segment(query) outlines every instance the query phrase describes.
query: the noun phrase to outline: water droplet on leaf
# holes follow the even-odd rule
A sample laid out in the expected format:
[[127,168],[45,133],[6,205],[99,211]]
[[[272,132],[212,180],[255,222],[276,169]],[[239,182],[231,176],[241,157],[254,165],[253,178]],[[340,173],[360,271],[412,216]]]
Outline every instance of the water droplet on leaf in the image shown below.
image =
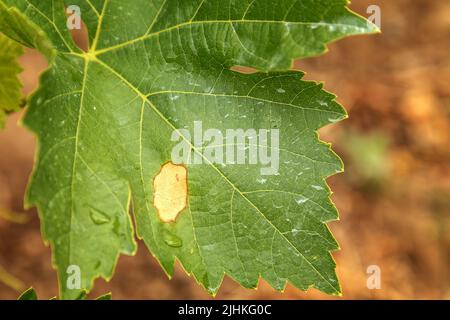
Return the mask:
[[177,236],[169,231],[165,230],[163,233],[163,239],[166,244],[171,247],[178,248],[182,246],[183,244],[182,239]]
[[105,224],[109,222],[110,220],[109,216],[103,212],[100,211],[100,210],[93,208],[91,208],[90,213],[90,217],[94,224],[99,225]]

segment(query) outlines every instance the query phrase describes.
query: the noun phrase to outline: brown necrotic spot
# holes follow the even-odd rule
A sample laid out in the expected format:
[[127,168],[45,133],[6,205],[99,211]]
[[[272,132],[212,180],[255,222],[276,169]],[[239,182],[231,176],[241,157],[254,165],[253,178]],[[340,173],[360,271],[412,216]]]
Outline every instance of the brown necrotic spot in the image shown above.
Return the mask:
[[230,68],[233,72],[234,71],[245,74],[252,74],[258,72],[258,70],[253,68],[244,66],[239,66],[237,65]]
[[180,212],[186,207],[187,201],[187,169],[181,165],[176,165],[170,162],[169,162],[162,166],[161,170],[155,178],[153,182],[154,194],[154,205],[157,210],[159,218],[164,222],[171,222],[175,221]]

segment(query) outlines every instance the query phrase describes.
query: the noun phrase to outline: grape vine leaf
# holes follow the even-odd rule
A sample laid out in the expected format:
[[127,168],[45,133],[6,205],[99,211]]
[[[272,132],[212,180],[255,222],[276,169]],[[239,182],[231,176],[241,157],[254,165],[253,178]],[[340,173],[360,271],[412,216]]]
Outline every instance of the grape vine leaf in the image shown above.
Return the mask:
[[[17,300],[31,301],[32,300],[38,300],[38,297],[36,292],[34,288],[32,286],[21,294]],[[112,294],[110,293],[106,293],[96,298],[95,300],[103,301],[104,300],[112,300]],[[76,296],[75,300],[86,300],[87,294],[86,296],[86,291],[81,291],[77,297]],[[57,300],[57,297],[53,297],[49,300]]]
[[[216,294],[225,273],[246,288],[256,288],[261,277],[277,290],[283,290],[287,282],[305,291],[312,286],[328,294],[340,294],[341,290],[335,272],[335,263],[329,251],[339,249],[325,222],[338,219],[337,211],[329,198],[331,192],[323,179],[342,170],[342,163],[329,146],[318,139],[317,129],[345,118],[346,112],[320,84],[301,80],[303,73],[289,70],[294,59],[314,56],[324,52],[328,43],[346,36],[378,32],[377,28],[347,9],[346,0],[132,0],[69,0],[0,0],[0,30],[19,42],[39,48],[51,62],[48,70],[42,75],[39,90],[31,98],[23,123],[38,136],[39,148],[33,176],[29,186],[26,203],[37,206],[43,226],[43,235],[52,247],[63,299],[75,298],[80,290],[70,290],[66,285],[72,275],[65,272],[70,265],[80,266],[82,290],[90,290],[96,277],[111,279],[118,255],[136,253],[134,233],[141,238],[169,276],[173,275],[175,259],[211,294]],[[186,164],[188,189],[187,206],[173,222],[162,222],[153,203],[155,177],[171,158],[171,152],[176,144],[171,138],[174,132],[189,140],[179,129],[192,130],[196,121],[202,121],[203,128],[230,129],[280,129],[280,166],[278,175],[262,176],[259,166],[244,164],[223,166],[212,163],[203,157],[204,163],[195,165]],[[85,53],[74,44],[66,27],[65,6],[77,5],[89,33],[90,49]],[[253,74],[241,74],[230,69],[234,66],[248,66],[260,71]],[[200,157],[203,146],[191,145],[193,152]],[[136,226],[132,225],[130,213],[131,206]],[[31,40],[26,38],[30,34],[40,34]]]
[[21,84],[18,75],[22,70],[17,61],[17,59],[23,52],[22,46],[0,33],[0,112],[0,129],[3,129],[5,123],[7,114],[18,110],[20,105],[21,93]]
[[31,287],[21,294],[17,300],[37,300],[37,295],[35,290],[33,290],[35,289]]

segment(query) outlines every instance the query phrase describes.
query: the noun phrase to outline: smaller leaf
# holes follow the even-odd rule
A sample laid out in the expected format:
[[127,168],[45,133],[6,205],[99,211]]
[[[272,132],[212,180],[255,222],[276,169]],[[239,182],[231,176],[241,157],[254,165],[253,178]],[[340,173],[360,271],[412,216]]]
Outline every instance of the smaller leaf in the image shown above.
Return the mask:
[[17,76],[22,70],[17,60],[18,57],[23,54],[23,49],[19,44],[0,33],[0,62],[2,66],[0,70],[0,129],[3,128],[5,123],[7,114],[18,110],[20,106],[21,92],[21,88],[22,86]]
[[[30,287],[30,288],[20,295],[20,297],[16,300],[38,300],[37,298],[37,294],[33,287]],[[95,300],[112,300],[112,293],[110,292],[97,297]],[[78,296],[75,300],[86,300],[87,296],[87,292],[83,290]],[[59,300],[56,296],[49,299],[50,300]]]
[[37,300],[37,296],[36,292],[33,287],[31,287],[23,293],[21,295],[18,299],[19,300]]
[[78,296],[75,300],[86,300],[87,295],[86,291],[83,290]]
[[98,300],[112,300],[112,293],[108,293],[103,295],[102,295],[95,299]]

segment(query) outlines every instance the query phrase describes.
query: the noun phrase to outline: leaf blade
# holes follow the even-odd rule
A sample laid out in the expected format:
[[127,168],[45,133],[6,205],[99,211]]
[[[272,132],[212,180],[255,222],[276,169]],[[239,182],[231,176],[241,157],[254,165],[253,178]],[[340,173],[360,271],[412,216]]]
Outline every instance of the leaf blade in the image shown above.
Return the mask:
[[37,296],[36,292],[33,287],[31,287],[24,292],[23,292],[17,300],[37,300]]
[[[347,117],[344,109],[318,84],[301,80],[302,73],[287,71],[293,58],[312,56],[323,52],[326,44],[345,35],[375,32],[374,27],[347,10],[345,1],[330,0],[306,1],[306,15],[296,9],[297,1],[281,1],[280,17],[263,9],[272,3],[267,0],[240,2],[235,11],[216,11],[223,4],[218,1],[180,1],[170,7],[165,1],[126,3],[105,0],[90,8],[87,26],[90,31],[91,50],[85,55],[59,43],[65,36],[52,35],[51,30],[64,34],[60,25],[31,19],[47,32],[57,51],[50,70],[42,76],[40,89],[32,98],[24,123],[39,136],[40,149],[27,201],[38,206],[46,239],[52,244],[63,298],[75,298],[78,292],[66,288],[67,267],[74,264],[82,267],[82,289],[89,291],[98,275],[110,279],[119,253],[133,254],[136,248],[129,213],[130,202],[136,219],[136,233],[146,244],[170,277],[176,259],[212,294],[216,294],[225,273],[249,289],[256,286],[261,276],[279,291],[289,282],[306,291],[311,285],[329,294],[339,294],[340,290],[330,252],[339,248],[325,223],[337,218],[337,212],[329,197],[331,192],[323,179],[342,170],[342,162],[317,136],[316,129]],[[171,151],[175,144],[170,138],[173,132],[183,128],[192,130],[199,119],[206,128],[282,129],[280,154],[284,160],[280,167],[280,176],[263,177],[259,169],[248,165],[220,167],[207,161],[202,165],[188,165],[189,203],[174,223],[162,223],[152,203],[155,191],[152,182],[163,164],[171,160]],[[271,71],[245,75],[228,70],[236,64]],[[127,14],[145,19],[146,23],[118,24]],[[313,6],[329,5],[331,10],[315,11]],[[10,0],[20,10],[24,2]],[[235,20],[240,14],[250,21]],[[201,154],[200,148],[194,148],[194,153]]]
[[16,111],[20,110],[20,105],[22,84],[18,78],[18,75],[22,70],[17,61],[18,57],[22,55],[23,51],[21,46],[1,33],[0,34],[0,62],[3,67],[0,70],[0,77],[2,81],[0,85],[0,130],[5,125],[7,114]]

